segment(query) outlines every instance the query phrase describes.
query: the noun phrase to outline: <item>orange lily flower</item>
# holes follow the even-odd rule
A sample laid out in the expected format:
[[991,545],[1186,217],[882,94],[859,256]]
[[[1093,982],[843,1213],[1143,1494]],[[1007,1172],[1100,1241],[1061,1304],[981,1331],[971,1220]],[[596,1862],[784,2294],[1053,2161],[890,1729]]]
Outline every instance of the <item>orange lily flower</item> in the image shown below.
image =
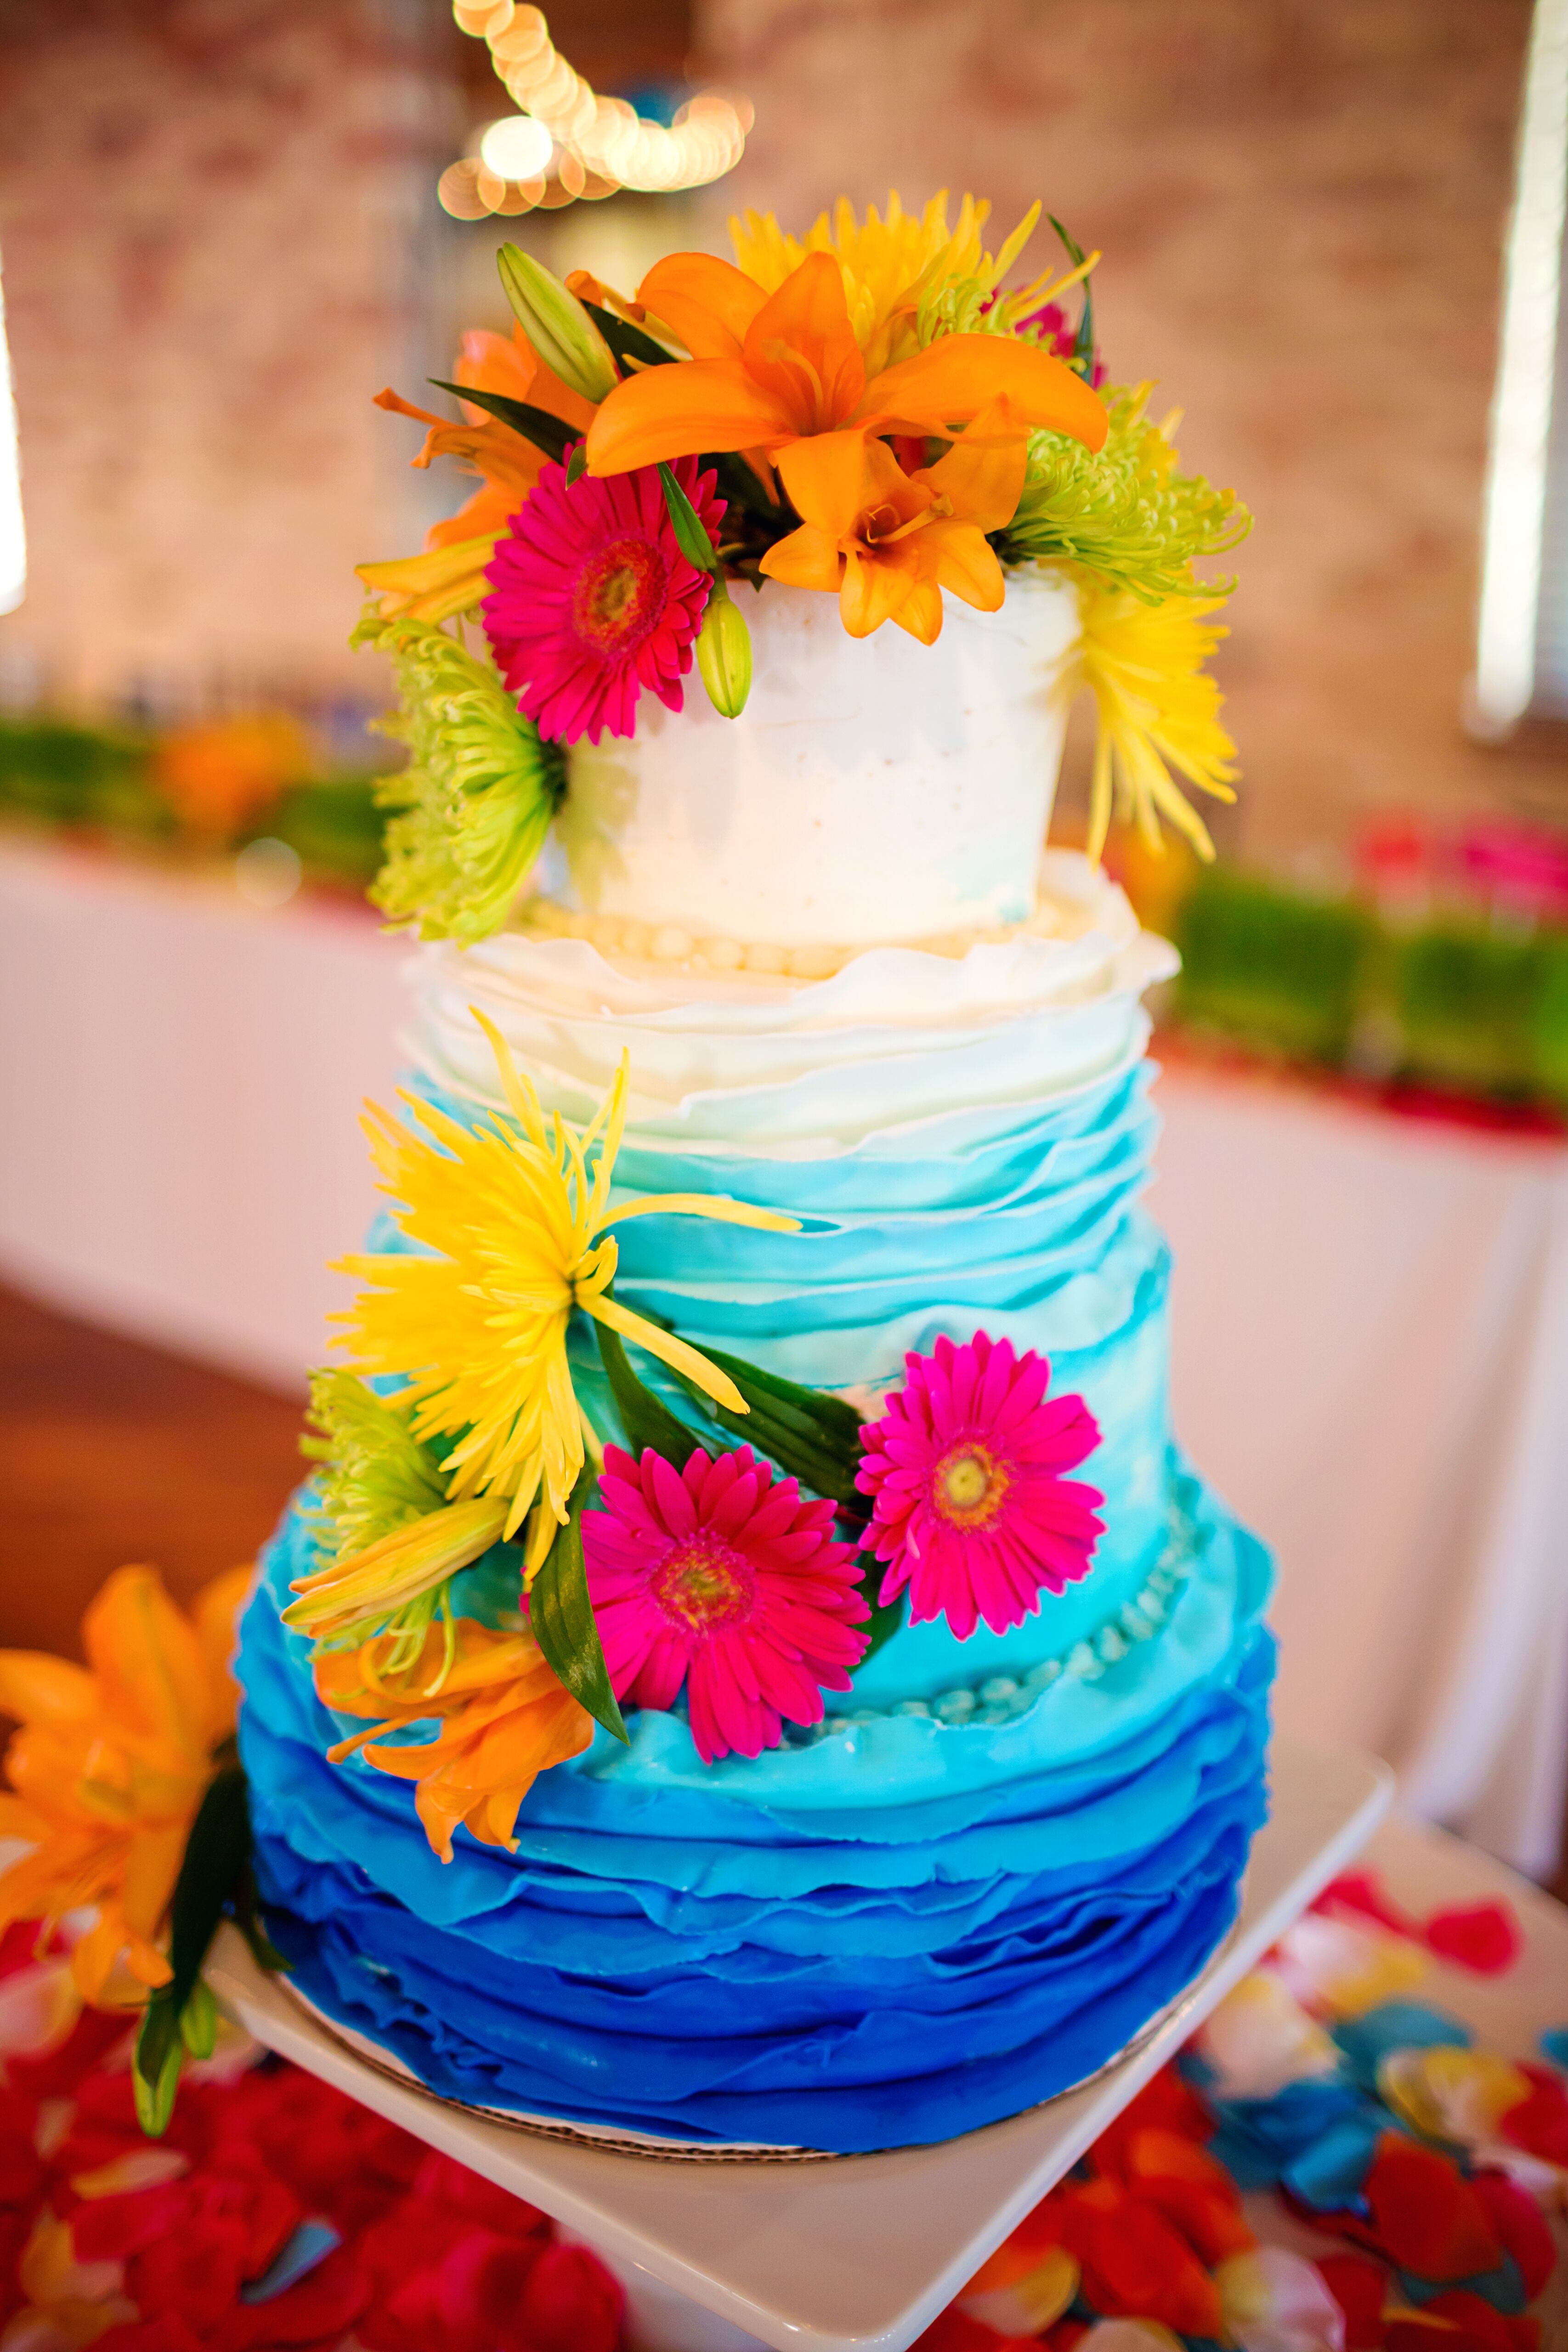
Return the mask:
[[996,611],[1004,602],[1005,576],[984,534],[1004,527],[1016,509],[1026,466],[1026,437],[1022,421],[1005,400],[995,400],[978,416],[935,465],[905,473],[885,441],[837,433],[815,444],[796,443],[780,454],[779,468],[790,499],[805,519],[801,528],[766,551],[759,568],[784,583],[838,593],[843,624],[851,636],[865,636],[889,618],[925,645],[934,642],[942,625],[942,587],[983,611]]
[[[485,574],[498,540],[537,482],[547,457],[525,436],[472,404],[465,404],[465,419],[458,423],[417,406],[388,388],[374,396],[377,406],[426,424],[430,428],[412,464],[424,469],[438,456],[455,457],[483,483],[458,513],[433,525],[426,533],[425,555],[356,566],[359,578],[382,596],[382,616],[440,621],[479,602],[487,589]],[[454,373],[456,382],[530,404],[585,432],[595,414],[592,404],[553,375],[517,326],[510,339],[486,330],[465,332]]]
[[[456,1827],[465,1823],[479,1842],[515,1849],[514,1828],[518,1808],[538,1773],[585,1749],[593,1738],[594,1720],[558,1680],[530,1633],[493,1631],[472,1620],[460,1618],[454,1626],[455,1661],[443,1675],[447,1629],[432,1625],[418,1658],[389,1683],[383,1675],[393,1637],[380,1634],[355,1652],[326,1653],[314,1664],[316,1688],[322,1704],[334,1711],[376,1718],[366,1730],[328,1749],[329,1761],[341,1761],[358,1748],[376,1769],[416,1781],[416,1807],[433,1851],[449,1863]],[[437,1739],[419,1746],[372,1746],[383,1733],[429,1718],[440,1720]]]
[[1067,364],[1032,344],[1003,335],[951,334],[868,376],[849,317],[840,266],[831,254],[810,254],[771,295],[740,269],[712,257],[684,253],[659,261],[640,284],[637,299],[687,344],[690,360],[641,371],[616,386],[602,404],[587,436],[589,469],[608,475],[689,454],[758,449],[782,463],[783,453],[808,444],[811,455],[795,460],[796,481],[818,467],[823,483],[838,461],[830,445],[835,438],[899,434],[947,436],[1001,396],[1010,402],[1023,425],[1055,428],[1098,450],[1106,436],[1108,416],[1100,400]]
[[0,1651],[0,1711],[20,1720],[5,1759],[12,1794],[0,1794],[0,1832],[26,1839],[32,1849],[0,1876],[0,1933],[16,1920],[41,1919],[48,1929],[71,1910],[96,1906],[97,1922],[73,1947],[72,1973],[84,1999],[102,2007],[134,2003],[172,1974],[159,1941],[192,1822],[211,1778],[215,1748],[233,1729],[237,1695],[228,1670],[237,1612],[249,1580],[249,1569],[236,1569],[206,1586],[187,1618],[170,1600],[156,1570],[127,1566],[110,1577],[83,1620],[86,1668],[45,1654]]

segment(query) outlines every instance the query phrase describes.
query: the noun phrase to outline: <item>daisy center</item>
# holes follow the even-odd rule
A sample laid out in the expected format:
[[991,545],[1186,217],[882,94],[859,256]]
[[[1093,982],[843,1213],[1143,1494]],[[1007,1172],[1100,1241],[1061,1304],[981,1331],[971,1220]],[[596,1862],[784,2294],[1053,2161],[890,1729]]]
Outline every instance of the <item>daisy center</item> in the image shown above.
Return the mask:
[[647,635],[663,614],[667,598],[667,570],[659,551],[642,538],[629,537],[605,545],[580,572],[574,593],[573,624],[578,638],[609,659],[619,656]]
[[937,1464],[932,1480],[932,1498],[939,1514],[955,1525],[970,1528],[990,1522],[999,1511],[1012,1480],[1009,1467],[979,1442],[966,1439],[954,1445]]
[[749,1619],[752,1612],[757,1576],[749,1560],[710,1531],[701,1529],[677,1542],[650,1579],[650,1591],[667,1615],[684,1631],[700,1634]]

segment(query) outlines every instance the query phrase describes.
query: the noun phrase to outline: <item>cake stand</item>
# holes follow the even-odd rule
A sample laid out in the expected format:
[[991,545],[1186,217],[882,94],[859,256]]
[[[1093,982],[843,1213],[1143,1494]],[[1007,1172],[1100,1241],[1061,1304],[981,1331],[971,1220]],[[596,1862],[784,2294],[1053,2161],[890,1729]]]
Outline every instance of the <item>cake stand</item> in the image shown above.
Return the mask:
[[1374,1759],[1280,1738],[1272,1751],[1273,1815],[1254,1844],[1237,1931],[1185,1994],[1121,2060],[1083,2086],[1027,2113],[940,2146],[812,2161],[678,2162],[542,2137],[450,2105],[370,2063],[311,2018],[253,1962],[237,1931],[226,1926],[208,1965],[208,1979],[223,2008],[258,2040],[554,2218],[566,2234],[592,2246],[627,2289],[629,2342],[639,2352],[901,2352],[1372,1833],[1392,1799],[1392,1773]]

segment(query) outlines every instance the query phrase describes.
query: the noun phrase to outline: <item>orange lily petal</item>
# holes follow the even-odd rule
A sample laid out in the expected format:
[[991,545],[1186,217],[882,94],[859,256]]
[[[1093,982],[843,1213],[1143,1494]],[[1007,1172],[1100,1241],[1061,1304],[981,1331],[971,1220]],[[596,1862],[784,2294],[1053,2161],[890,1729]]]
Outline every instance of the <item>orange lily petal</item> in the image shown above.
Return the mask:
[[[426,535],[426,551],[437,551],[476,536],[491,543],[504,532],[522,501],[519,494],[500,484],[486,484],[453,516],[430,527]],[[488,580],[479,593],[489,588]]]
[[248,1564],[238,1566],[212,1580],[197,1592],[191,1611],[207,1668],[212,1696],[208,1736],[213,1742],[233,1728],[238,1703],[238,1687],[231,1670],[237,1646],[238,1617],[249,1590],[254,1570]]
[[880,443],[868,444],[864,431],[853,429],[819,434],[794,440],[778,452],[777,467],[786,493],[804,521],[838,539],[848,533],[874,493],[868,488],[867,474],[875,462],[870,452],[878,448],[897,471],[896,461]]
[[941,338],[921,351],[881,372],[868,383],[851,420],[879,430],[940,433],[947,425],[974,417],[995,397],[1008,399],[1027,425],[1064,432],[1093,451],[1102,446],[1108,428],[1108,415],[1100,400],[1066,363],[1036,346],[1002,336],[957,334]]
[[944,618],[940,589],[932,579],[922,577],[914,582],[908,594],[890,616],[897,625],[925,646],[933,644],[941,633]]
[[854,637],[866,637],[897,612],[910,592],[917,576],[914,570],[894,561],[889,555],[871,557],[858,549],[847,552],[845,572],[840,589],[840,614],[847,632]]
[[[533,350],[520,324],[515,324],[510,339],[486,330],[468,331],[462,335],[460,354],[453,370],[457,383],[503,394],[542,408],[563,421],[585,430],[595,413],[594,404],[557,377]],[[468,403],[468,415],[477,422],[487,414]]]
[[842,578],[845,558],[836,535],[807,523],[772,547],[763,555],[758,567],[763,574],[785,583],[825,592],[837,591]]
[[1005,578],[997,558],[979,525],[955,519],[937,519],[921,534],[933,580],[978,610],[992,612],[1001,608],[1005,596]]
[[132,1841],[126,1862],[121,1890],[121,1906],[125,1927],[132,1936],[150,1943],[167,1910],[184,1856],[189,1828],[189,1816],[184,1816],[167,1827],[144,1830]]
[[356,574],[370,590],[383,596],[382,615],[390,618],[407,614],[417,619],[438,621],[479,603],[489,589],[485,572],[494,554],[496,534],[487,533],[471,539],[448,541],[417,556],[355,566]]
[[1004,529],[1014,518],[1024,485],[1027,461],[1027,438],[1021,416],[1010,402],[1001,397],[988,404],[936,464],[921,470],[917,477],[947,499],[952,516],[985,533]]
[[71,1723],[90,1717],[98,1696],[91,1677],[83,1668],[51,1654],[21,1651],[4,1651],[0,1653],[0,1714],[28,1723]]
[[83,1619],[83,1640],[89,1667],[97,1677],[106,1712],[138,1729],[168,1738],[197,1766],[205,1769],[209,1742],[206,1737],[209,1700],[206,1666],[193,1626],[170,1599],[155,1569],[132,1565],[115,1571],[101,1589]]
[[679,253],[664,257],[646,275],[637,289],[637,301],[670,327],[695,359],[739,359],[746,332],[767,299],[765,289],[735,266],[715,257],[699,253]]
[[827,434],[849,417],[865,389],[865,364],[849,320],[840,265],[830,254],[814,253],[794,270],[758,310],[746,333],[742,355],[748,374],[792,416],[796,432]]
[[587,435],[589,470],[597,475],[616,474],[687,455],[775,446],[795,431],[790,414],[754,383],[738,361],[701,360],[648,369],[622,382],[605,397]]

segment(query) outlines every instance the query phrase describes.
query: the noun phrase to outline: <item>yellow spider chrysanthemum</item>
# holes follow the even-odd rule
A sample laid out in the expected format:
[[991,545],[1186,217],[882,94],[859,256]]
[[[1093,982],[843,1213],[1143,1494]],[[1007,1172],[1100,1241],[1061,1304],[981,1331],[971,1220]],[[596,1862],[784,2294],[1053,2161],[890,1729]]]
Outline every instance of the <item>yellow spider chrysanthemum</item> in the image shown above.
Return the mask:
[[731,1381],[696,1349],[617,1303],[609,1294],[619,1254],[608,1226],[643,1213],[689,1213],[773,1231],[798,1231],[796,1220],[717,1195],[670,1193],[610,1205],[611,1180],[624,1129],[629,1072],[626,1057],[593,1123],[580,1135],[556,1116],[547,1122],[532,1086],[518,1072],[495,1026],[475,1011],[495,1054],[508,1110],[472,1130],[417,1097],[402,1097],[426,1132],[373,1105],[364,1125],[396,1219],[418,1252],[355,1256],[340,1267],[372,1285],[340,1318],[349,1328],[340,1341],[363,1372],[404,1376],[411,1428],[420,1439],[457,1439],[442,1460],[449,1500],[483,1496],[507,1501],[503,1532],[510,1538],[539,1497],[561,1524],[584,1459],[584,1437],[597,1450],[573,1389],[565,1346],[574,1307],[656,1355],[733,1412],[748,1410]]
[[905,214],[896,191],[889,195],[884,217],[870,205],[862,225],[847,199],[839,199],[831,216],[825,211],[803,238],[781,231],[773,215],[751,212],[729,224],[738,266],[771,292],[810,254],[830,253],[841,263],[852,328],[872,373],[918,348],[917,316],[921,301],[958,280],[970,281],[984,294],[994,290],[1024,247],[1040,215],[1037,202],[994,257],[984,250],[981,237],[991,206],[964,194],[954,226],[947,222],[947,191],[942,191],[917,215]]
[[1159,848],[1162,815],[1207,860],[1215,855],[1208,831],[1169,772],[1174,768],[1194,785],[1225,802],[1235,801],[1235,746],[1219,719],[1223,697],[1202,666],[1227,631],[1207,619],[1225,601],[1177,594],[1153,604],[1079,575],[1080,637],[1063,672],[1063,692],[1091,691],[1097,706],[1098,731],[1091,790],[1089,856],[1098,860],[1113,811],[1135,824],[1149,847]]

